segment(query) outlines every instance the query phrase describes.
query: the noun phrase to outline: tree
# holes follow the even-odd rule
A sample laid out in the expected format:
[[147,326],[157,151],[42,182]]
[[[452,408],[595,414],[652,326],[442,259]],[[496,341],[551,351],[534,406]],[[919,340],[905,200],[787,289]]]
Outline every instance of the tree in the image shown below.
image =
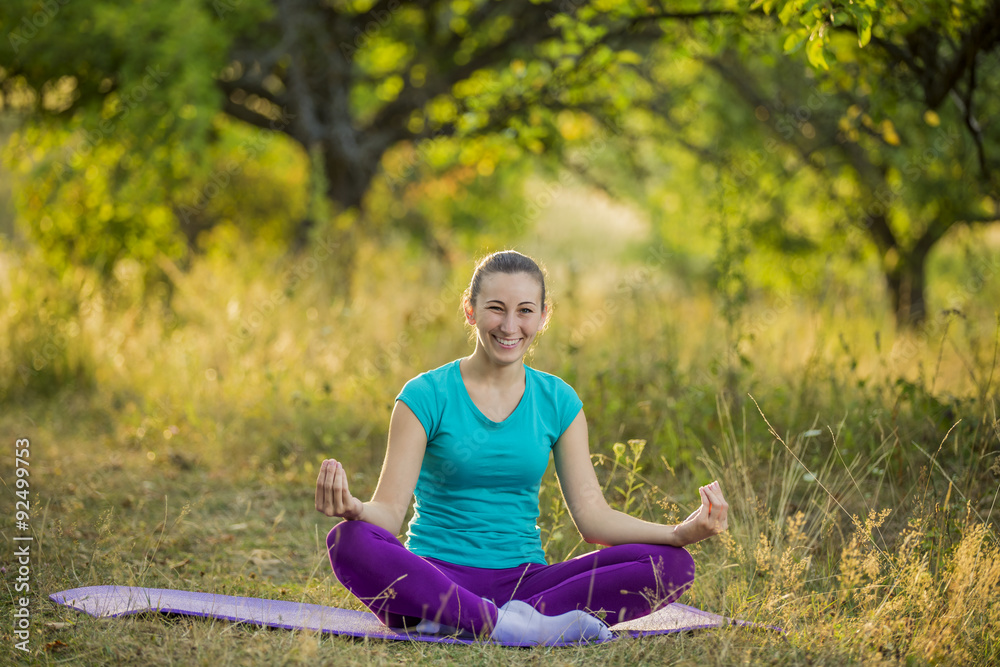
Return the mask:
[[[213,119],[217,109],[252,126],[290,136],[313,161],[315,174],[328,198],[342,208],[361,207],[387,151],[396,145],[441,137],[501,134],[529,151],[558,153],[562,141],[554,116],[565,109],[586,109],[588,85],[611,74],[630,41],[653,39],[657,20],[681,20],[720,13],[694,4],[686,12],[664,12],[658,3],[632,2],[601,3],[468,0],[402,2],[398,0],[313,2],[308,0],[189,0],[135,4],[118,0],[38,6],[30,0],[13,0],[0,8],[0,25],[11,29],[9,42],[0,46],[0,91],[6,104],[20,109],[35,121],[84,130],[84,142],[103,141],[113,140],[135,148],[153,141],[165,147],[154,168],[169,179],[205,178],[205,172],[178,163],[194,161],[213,134]],[[58,157],[47,166],[71,175],[83,170]],[[385,176],[393,182],[407,178],[407,168]],[[304,238],[312,221],[305,216],[297,233]],[[136,173],[135,167],[118,170],[123,180]]]
[[[803,2],[763,3],[766,9],[776,11],[788,29],[771,33],[773,25],[755,23],[756,36],[735,39],[704,59],[767,130],[766,146],[790,149],[829,184],[828,196],[844,208],[837,221],[849,233],[861,233],[876,248],[899,327],[923,324],[926,317],[926,264],[933,247],[956,225],[1000,222],[1000,127],[996,122],[1000,107],[1000,1],[964,3],[928,2],[912,8],[905,3],[805,3],[807,10],[796,14]],[[806,42],[810,69],[793,57],[776,58],[778,40],[786,51],[794,51]]]

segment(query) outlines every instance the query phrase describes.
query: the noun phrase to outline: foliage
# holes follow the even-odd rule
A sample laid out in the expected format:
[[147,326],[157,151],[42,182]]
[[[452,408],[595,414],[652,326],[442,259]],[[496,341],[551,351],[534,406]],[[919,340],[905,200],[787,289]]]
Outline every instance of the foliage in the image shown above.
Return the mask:
[[28,122],[11,137],[3,157],[23,183],[18,203],[24,225],[50,256],[54,267],[62,270],[66,260],[102,267],[109,274],[117,257],[130,257],[146,263],[160,253],[175,259],[184,251],[171,204],[180,185],[209,176],[201,159],[211,135],[214,69],[228,47],[228,35],[216,29],[195,0],[146,6],[112,0],[100,3],[38,3],[19,0],[2,5],[0,21],[8,38],[0,46],[0,90],[6,113],[23,115]]
[[[998,136],[993,122],[997,74],[996,3],[981,3],[953,11],[941,4],[925,3],[915,13],[891,3],[760,3],[760,10],[779,15],[776,21],[758,12],[661,26],[665,38],[640,50],[641,60],[621,65],[615,75],[616,88],[628,90],[629,108],[616,112],[616,163],[588,168],[588,175],[620,196],[642,202],[662,237],[676,251],[690,251],[710,237],[717,244],[718,288],[738,305],[740,289],[822,289],[828,273],[863,272],[873,264],[882,274],[888,300],[900,326],[942,325],[927,298],[927,266],[941,239],[958,229],[997,221]],[[800,30],[820,35],[810,41],[809,58],[801,58],[791,44]],[[738,285],[741,271],[765,280]],[[689,233],[691,219],[703,221],[696,236]],[[825,66],[805,62],[823,57]]]
[[855,29],[859,46],[864,47],[871,41],[873,22],[888,3],[882,3],[877,0],[864,0],[860,2],[837,0],[822,2],[799,0],[781,2],[774,0],[755,0],[752,6],[761,9],[767,14],[776,13],[782,24],[792,27],[783,44],[786,52],[792,52],[806,45],[806,51],[809,61],[813,66],[829,69],[828,63],[830,35],[836,27],[847,26]]
[[[592,90],[605,88],[621,62],[634,62],[638,56],[621,43],[639,27],[653,25],[659,16],[679,21],[703,13],[699,4],[684,12],[666,13],[646,3],[435,2],[415,5],[393,1],[323,3],[198,1],[154,3],[151,10],[115,0],[38,9],[35,3],[19,0],[0,8],[0,26],[11,28],[8,42],[0,46],[0,100],[29,123],[29,132],[13,136],[14,151],[8,157],[24,171],[30,205],[21,205],[27,224],[49,245],[67,242],[64,236],[48,234],[50,214],[38,206],[66,209],[55,214],[67,220],[90,219],[100,232],[161,245],[167,256],[178,256],[169,227],[179,227],[193,246],[198,233],[221,221],[213,207],[192,208],[187,193],[223,188],[243,172],[205,158],[218,137],[219,111],[268,133],[280,133],[296,143],[311,165],[307,189],[318,189],[340,208],[357,207],[384,191],[377,174],[392,188],[409,182],[413,164],[381,164],[392,151],[425,140],[437,145],[421,146],[419,160],[428,159],[436,170],[446,163],[462,172],[489,177],[500,163],[511,163],[512,149],[558,157],[568,137],[581,134],[560,111],[587,110]],[[87,188],[95,171],[107,176],[106,196],[123,201],[122,211],[83,206],[73,192]],[[314,207],[295,218],[292,236],[301,244],[318,221]],[[129,254],[133,244],[120,239],[116,248],[77,253],[111,262],[108,252]],[[612,95],[617,108],[628,106],[627,88]],[[340,240],[349,245],[360,230],[354,229]],[[143,220],[149,215],[157,220],[149,234]],[[149,255],[138,249],[130,256],[146,262]],[[229,155],[239,165],[249,157]]]
[[996,222],[998,217],[1000,134],[988,119],[996,115],[1000,44],[1000,4],[994,2],[909,4],[892,2],[763,2],[757,3],[768,13],[776,12],[783,26],[799,26],[779,31],[786,52],[793,52],[805,42],[809,62],[819,70],[804,73],[793,66],[762,72],[748,62],[746,49],[755,56],[749,62],[769,60],[756,43],[709,60],[769,131],[770,138],[800,154],[802,164],[820,172],[828,181],[837,216],[849,221],[847,232],[868,237],[877,250],[900,325],[922,324],[927,314],[924,291],[926,262],[935,245],[957,225]]
[[[724,250],[711,277],[738,310],[742,290],[777,287],[823,289],[826,268],[877,262],[900,325],[920,324],[929,314],[926,267],[939,241],[957,227],[996,220],[996,101],[996,2],[933,3],[763,1],[752,5],[692,2],[667,8],[646,2],[581,3],[477,2],[300,4],[274,1],[157,3],[149,13],[117,0],[40,9],[20,0],[0,9],[0,24],[14,28],[0,50],[0,89],[6,109],[27,121],[8,143],[5,159],[19,175],[19,217],[58,268],[67,262],[103,266],[107,276],[119,256],[159,265],[158,254],[179,262],[213,226],[236,224],[244,233],[302,249],[316,236],[337,231],[338,261],[350,276],[358,243],[402,230],[446,260],[481,232],[500,239],[505,224],[527,233],[536,219],[523,195],[524,175],[538,169],[561,180],[555,166],[641,204],[663,236],[691,241],[678,217],[699,217]],[[321,198],[370,213],[339,229]],[[758,271],[753,265],[788,264],[793,272]],[[705,257],[678,257],[697,273]],[[291,201],[286,219],[278,222],[281,200]],[[795,52],[803,43],[811,68]],[[182,34],[188,47],[173,49]],[[764,284],[748,281],[766,272]]]

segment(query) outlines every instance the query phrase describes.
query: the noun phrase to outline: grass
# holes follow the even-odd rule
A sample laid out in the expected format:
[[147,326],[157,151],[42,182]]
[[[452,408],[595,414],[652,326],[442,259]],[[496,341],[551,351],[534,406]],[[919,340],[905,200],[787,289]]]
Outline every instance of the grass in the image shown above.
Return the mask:
[[[731,503],[731,529],[725,536],[693,547],[700,573],[685,602],[713,611],[787,629],[788,635],[733,629],[615,643],[597,648],[528,650],[390,643],[269,630],[214,621],[146,615],[112,621],[92,619],[49,603],[47,594],[72,587],[114,583],[266,597],[360,608],[331,575],[323,545],[331,523],[311,508],[318,461],[332,454],[348,462],[357,495],[370,494],[379,470],[391,400],[407,378],[469,352],[457,310],[467,263],[453,270],[419,258],[405,247],[363,248],[356,264],[366,268],[350,304],[337,295],[335,269],[306,255],[288,261],[233,240],[219,245],[183,273],[166,264],[170,288],[146,280],[142,266],[122,265],[108,286],[81,269],[53,277],[34,259],[5,250],[0,257],[1,434],[31,439],[32,611],[30,654],[9,654],[28,663],[140,664],[592,664],[850,664],[878,662],[992,664],[998,660],[1000,565],[994,516],[1000,472],[995,314],[987,306],[1000,300],[984,285],[961,316],[940,316],[926,337],[894,334],[865,293],[846,294],[857,316],[844,320],[842,307],[758,296],[741,311],[731,332],[711,297],[623,261],[601,286],[575,277],[571,267],[549,266],[556,297],[555,320],[532,356],[534,366],[559,374],[576,387],[587,408],[595,464],[612,504],[653,520],[678,521],[694,506],[697,484],[719,478]],[[540,523],[551,560],[583,551],[550,472],[543,485]],[[11,528],[4,528],[5,598],[16,601]],[[13,605],[3,604],[1,634],[12,647]],[[0,469],[12,505],[13,456],[7,455]]]

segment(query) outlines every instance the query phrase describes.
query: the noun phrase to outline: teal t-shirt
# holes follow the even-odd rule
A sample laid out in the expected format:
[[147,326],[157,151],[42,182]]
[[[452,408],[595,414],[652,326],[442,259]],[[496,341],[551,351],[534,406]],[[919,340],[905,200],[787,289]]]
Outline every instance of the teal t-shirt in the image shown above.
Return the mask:
[[408,527],[406,547],[415,554],[467,566],[496,569],[512,567],[525,563],[546,563],[537,522],[540,481],[546,469],[553,445],[579,413],[583,404],[573,389],[559,377],[526,367],[525,391],[515,410],[501,423],[486,418],[473,402],[464,386],[458,360],[410,379],[397,397],[411,409],[425,429],[428,442],[415,490],[414,513]]

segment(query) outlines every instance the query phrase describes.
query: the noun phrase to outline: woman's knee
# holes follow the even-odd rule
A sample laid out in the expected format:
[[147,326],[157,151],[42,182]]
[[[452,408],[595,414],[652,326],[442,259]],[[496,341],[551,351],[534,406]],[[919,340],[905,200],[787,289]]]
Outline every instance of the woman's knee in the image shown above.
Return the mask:
[[680,547],[653,545],[648,553],[649,562],[652,567],[652,587],[657,593],[657,601],[651,604],[650,611],[654,611],[666,604],[676,601],[693,583],[695,575],[695,565],[693,559],[686,549]]
[[327,539],[327,544],[328,550],[333,550],[339,545],[348,542],[352,542],[359,532],[357,525],[363,522],[351,521],[342,521],[333,527],[328,534]]
[[681,547],[660,545],[653,547],[654,551],[650,555],[658,573],[665,581],[669,581],[674,588],[678,589],[688,587],[693,582],[695,575],[695,563],[693,558],[687,550]]
[[371,541],[384,542],[388,541],[399,542],[388,531],[376,525],[362,521],[343,521],[332,528],[327,537],[327,545],[329,550],[345,545],[349,545],[353,548]]
[[335,572],[344,567],[351,568],[371,557],[372,551],[385,543],[379,527],[360,521],[344,521],[334,526],[327,536],[327,547],[330,560]]
[[690,585],[694,580],[696,572],[696,567],[694,559],[686,549],[678,547],[679,551],[680,568],[682,572],[686,573],[687,584]]

